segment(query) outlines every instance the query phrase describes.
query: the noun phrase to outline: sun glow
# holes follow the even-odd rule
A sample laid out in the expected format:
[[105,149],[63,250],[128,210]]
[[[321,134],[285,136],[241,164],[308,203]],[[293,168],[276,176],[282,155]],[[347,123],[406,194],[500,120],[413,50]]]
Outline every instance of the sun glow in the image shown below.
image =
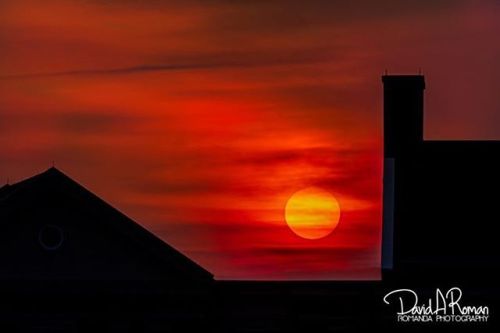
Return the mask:
[[285,212],[285,219],[288,225],[293,232],[302,238],[314,240],[328,236],[337,226],[340,220],[340,206],[336,198],[329,192],[317,187],[308,187],[294,193],[289,199],[286,205]]

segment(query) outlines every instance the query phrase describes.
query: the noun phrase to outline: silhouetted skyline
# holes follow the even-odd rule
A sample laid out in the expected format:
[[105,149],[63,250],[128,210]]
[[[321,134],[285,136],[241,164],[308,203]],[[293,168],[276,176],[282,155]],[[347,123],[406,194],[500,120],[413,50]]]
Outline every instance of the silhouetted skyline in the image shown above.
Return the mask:
[[[126,213],[160,238],[185,252],[220,278],[331,279],[378,279],[380,264],[382,145],[382,97],[379,76],[387,69],[389,74],[424,72],[430,85],[426,95],[425,138],[492,139],[499,137],[498,99],[500,46],[497,42],[500,26],[498,1],[396,1],[282,1],[143,1],[7,0],[0,3],[1,58],[0,68],[0,182],[9,178],[12,183],[46,170],[52,163],[86,185],[101,197]],[[286,200],[297,191],[312,185],[324,188],[336,196],[344,213],[338,228],[327,238],[313,242],[302,239],[289,230],[282,215]]]
[[[499,252],[496,245],[495,224],[490,221],[498,215],[496,190],[500,185],[500,141],[423,141],[423,121],[424,77],[419,75],[383,76],[385,132],[384,173],[383,281],[216,281],[210,273],[54,167],[18,183],[0,187],[0,219],[3,231],[0,235],[0,293],[2,297],[0,316],[0,330],[36,332],[41,329],[53,331],[96,330],[153,332],[168,329],[175,332],[186,331],[256,332],[364,331],[383,328],[387,332],[423,328],[420,322],[400,322],[395,313],[395,306],[382,301],[387,292],[402,287],[410,287],[425,295],[433,292],[434,287],[448,284],[464,286],[468,301],[477,301],[492,309],[498,308]],[[499,325],[493,314],[487,321],[476,323],[424,323],[426,329],[438,328],[453,331],[490,330]]]

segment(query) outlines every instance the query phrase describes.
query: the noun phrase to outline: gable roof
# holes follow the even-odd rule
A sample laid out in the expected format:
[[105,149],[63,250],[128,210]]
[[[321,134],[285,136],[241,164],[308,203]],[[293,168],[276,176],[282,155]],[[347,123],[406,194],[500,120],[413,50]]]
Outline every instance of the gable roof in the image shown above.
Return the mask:
[[139,245],[148,253],[158,258],[166,265],[175,266],[176,270],[183,272],[186,277],[198,280],[213,280],[213,275],[209,272],[174,248],[163,241],[121,212],[104,201],[56,168],[52,167],[44,172],[14,184],[4,186],[0,188],[0,213],[25,209],[31,200],[36,200],[43,205],[47,197],[43,194],[56,192],[59,198],[64,198],[65,204],[70,203],[72,207],[76,205],[80,209],[92,212],[99,215],[101,223],[105,223],[117,234],[124,236],[132,242]]

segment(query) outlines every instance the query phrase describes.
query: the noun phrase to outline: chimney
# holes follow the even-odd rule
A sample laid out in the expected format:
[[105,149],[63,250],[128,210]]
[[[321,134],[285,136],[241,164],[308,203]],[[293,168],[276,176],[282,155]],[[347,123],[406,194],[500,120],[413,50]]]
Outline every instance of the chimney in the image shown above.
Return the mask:
[[383,219],[382,242],[382,273],[387,276],[394,268],[394,243],[395,215],[395,200],[397,167],[401,162],[401,158],[414,156],[416,147],[423,141],[423,92],[426,86],[423,75],[384,75],[382,79],[384,87],[384,163],[383,186]]
[[395,157],[410,152],[410,150],[423,141],[423,92],[425,88],[424,76],[420,75],[384,75],[382,79],[384,87],[384,157]]

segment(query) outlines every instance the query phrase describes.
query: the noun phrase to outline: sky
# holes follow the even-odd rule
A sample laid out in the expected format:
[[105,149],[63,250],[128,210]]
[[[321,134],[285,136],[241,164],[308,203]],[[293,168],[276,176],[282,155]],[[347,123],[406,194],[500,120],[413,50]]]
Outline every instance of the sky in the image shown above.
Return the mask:
[[[425,96],[425,138],[430,139],[500,139],[500,42],[500,1],[421,0],[287,1],[182,0],[167,1],[1,0],[0,11],[0,183],[20,181],[54,165],[221,279],[319,279],[380,279],[382,151],[382,86],[380,76],[386,71],[390,74],[425,74],[427,86]],[[291,231],[284,219],[284,206],[293,193],[313,185],[334,194],[342,210],[338,227],[327,237],[317,240],[303,239]]]

